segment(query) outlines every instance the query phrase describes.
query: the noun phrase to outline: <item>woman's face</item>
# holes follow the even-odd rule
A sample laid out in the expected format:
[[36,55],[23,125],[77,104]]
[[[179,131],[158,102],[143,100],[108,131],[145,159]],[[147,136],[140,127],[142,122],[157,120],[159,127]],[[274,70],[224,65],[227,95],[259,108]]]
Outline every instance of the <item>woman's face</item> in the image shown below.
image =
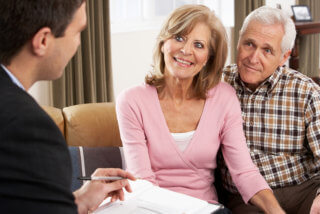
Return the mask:
[[206,24],[201,22],[196,24],[192,31],[188,34],[184,36],[176,35],[169,39],[165,41],[163,45],[161,50],[164,55],[165,67],[165,75],[184,80],[188,79],[192,80],[194,76],[200,72],[200,71],[205,65],[209,57],[210,37],[211,36],[209,28]]

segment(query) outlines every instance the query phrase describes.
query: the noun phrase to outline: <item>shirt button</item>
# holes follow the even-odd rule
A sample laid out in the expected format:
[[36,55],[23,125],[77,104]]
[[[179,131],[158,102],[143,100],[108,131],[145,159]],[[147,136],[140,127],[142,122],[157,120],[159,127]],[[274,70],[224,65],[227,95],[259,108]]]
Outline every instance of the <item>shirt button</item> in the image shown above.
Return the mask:
[[255,122],[251,121],[249,122],[250,126],[253,126],[255,124],[253,123]]

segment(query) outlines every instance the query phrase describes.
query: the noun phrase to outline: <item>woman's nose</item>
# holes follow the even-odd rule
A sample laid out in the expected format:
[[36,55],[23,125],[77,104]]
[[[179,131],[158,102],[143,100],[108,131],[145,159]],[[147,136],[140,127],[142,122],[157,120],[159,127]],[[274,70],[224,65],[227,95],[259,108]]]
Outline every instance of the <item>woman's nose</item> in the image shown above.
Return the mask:
[[186,55],[191,54],[192,50],[192,48],[191,43],[190,45],[187,41],[180,50],[184,55]]

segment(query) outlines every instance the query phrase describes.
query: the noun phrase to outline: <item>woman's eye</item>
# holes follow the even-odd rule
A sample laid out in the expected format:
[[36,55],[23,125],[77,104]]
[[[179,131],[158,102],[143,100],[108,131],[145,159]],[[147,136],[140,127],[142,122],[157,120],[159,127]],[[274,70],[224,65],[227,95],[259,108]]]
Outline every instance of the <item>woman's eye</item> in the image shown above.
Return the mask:
[[185,39],[181,36],[177,35],[176,37],[175,35],[175,40],[179,42],[185,41],[183,40]]
[[203,44],[199,42],[195,42],[194,44],[196,48],[203,48],[205,46]]

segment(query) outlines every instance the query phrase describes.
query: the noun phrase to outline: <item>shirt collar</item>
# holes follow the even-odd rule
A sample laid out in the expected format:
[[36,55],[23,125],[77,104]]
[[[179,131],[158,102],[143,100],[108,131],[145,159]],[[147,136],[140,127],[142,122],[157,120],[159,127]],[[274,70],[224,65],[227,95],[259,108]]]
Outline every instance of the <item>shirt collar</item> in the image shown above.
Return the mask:
[[269,94],[274,88],[277,84],[282,74],[284,69],[286,69],[286,68],[285,64],[284,66],[278,67],[272,75],[267,79],[268,83],[267,93]]
[[8,69],[2,64],[0,64],[1,66],[8,75],[14,84],[15,84],[22,89],[25,90],[25,89],[21,83]]

